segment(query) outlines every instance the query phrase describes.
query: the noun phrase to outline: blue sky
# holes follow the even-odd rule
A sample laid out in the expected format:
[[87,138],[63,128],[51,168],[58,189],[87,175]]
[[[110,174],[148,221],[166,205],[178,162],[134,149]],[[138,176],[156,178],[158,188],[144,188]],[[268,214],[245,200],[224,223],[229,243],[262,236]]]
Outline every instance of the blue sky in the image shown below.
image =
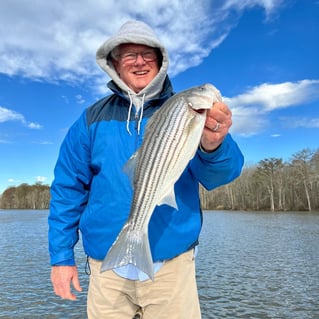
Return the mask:
[[12,0],[0,2],[0,194],[8,187],[26,183],[32,184],[36,182],[51,183],[60,145],[69,127],[86,108],[108,93],[106,83],[109,79],[95,63],[95,53],[98,47],[128,19],[142,19],[153,27],[168,49],[171,62],[169,72],[176,91],[207,82],[214,84],[220,91],[233,113],[233,124],[231,132],[243,151],[247,166],[272,157],[289,160],[293,154],[305,148],[318,149],[319,143],[319,0],[225,0],[189,1],[159,0],[156,5],[149,1],[112,1],[86,0],[70,1],[60,0],[49,2],[45,0],[34,0],[31,5],[29,1]]

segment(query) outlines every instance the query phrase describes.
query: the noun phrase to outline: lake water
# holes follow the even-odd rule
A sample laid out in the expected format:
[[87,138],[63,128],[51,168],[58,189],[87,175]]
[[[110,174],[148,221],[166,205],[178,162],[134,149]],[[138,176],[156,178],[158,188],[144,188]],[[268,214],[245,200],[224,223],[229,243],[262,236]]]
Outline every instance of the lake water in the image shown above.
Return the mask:
[[[319,319],[319,214],[284,213],[280,214],[266,213],[228,212],[217,211],[204,213],[204,222],[197,262],[198,286],[201,304],[203,319],[239,318],[252,319]],[[53,294],[49,278],[50,274],[49,260],[47,250],[47,211],[10,211],[0,210],[0,318],[14,318],[33,319],[40,318],[53,319],[86,318],[86,295],[88,280],[84,270],[86,258],[79,244],[76,249],[77,260],[83,292],[79,294],[76,302],[61,300]]]

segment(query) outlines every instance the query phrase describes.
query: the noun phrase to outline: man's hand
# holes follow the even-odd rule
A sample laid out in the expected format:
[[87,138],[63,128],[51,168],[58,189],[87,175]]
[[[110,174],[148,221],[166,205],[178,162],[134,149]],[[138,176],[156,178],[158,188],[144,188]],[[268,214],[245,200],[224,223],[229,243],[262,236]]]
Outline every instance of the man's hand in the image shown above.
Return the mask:
[[78,275],[77,266],[53,266],[51,270],[51,282],[52,282],[55,294],[59,296],[64,299],[76,300],[76,296],[71,291],[71,281],[73,286],[77,291],[81,292],[82,290],[79,282]]
[[229,129],[232,124],[232,114],[230,110],[227,105],[222,102],[215,102],[212,108],[208,110],[205,125],[201,139],[201,146],[206,152],[210,152],[215,150],[223,141],[228,132]]

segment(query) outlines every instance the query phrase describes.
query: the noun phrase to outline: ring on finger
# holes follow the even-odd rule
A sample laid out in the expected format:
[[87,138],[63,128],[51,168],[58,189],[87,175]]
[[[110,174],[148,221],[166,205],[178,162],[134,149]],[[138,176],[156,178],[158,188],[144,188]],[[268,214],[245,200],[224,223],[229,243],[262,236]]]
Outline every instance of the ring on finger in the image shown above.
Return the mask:
[[211,130],[215,132],[221,127],[219,126],[222,125],[218,122],[216,122],[216,126]]

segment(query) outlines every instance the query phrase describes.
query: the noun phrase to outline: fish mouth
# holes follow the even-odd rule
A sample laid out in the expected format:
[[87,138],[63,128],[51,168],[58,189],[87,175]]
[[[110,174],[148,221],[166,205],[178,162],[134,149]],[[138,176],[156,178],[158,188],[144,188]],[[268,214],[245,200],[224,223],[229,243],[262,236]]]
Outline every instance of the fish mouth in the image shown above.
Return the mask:
[[198,108],[194,106],[191,102],[188,102],[188,106],[191,111],[201,115],[205,115],[208,108],[204,106],[205,107],[199,107],[198,105]]
[[201,114],[202,114],[206,113],[207,109],[203,108],[201,109],[193,109],[196,113]]

